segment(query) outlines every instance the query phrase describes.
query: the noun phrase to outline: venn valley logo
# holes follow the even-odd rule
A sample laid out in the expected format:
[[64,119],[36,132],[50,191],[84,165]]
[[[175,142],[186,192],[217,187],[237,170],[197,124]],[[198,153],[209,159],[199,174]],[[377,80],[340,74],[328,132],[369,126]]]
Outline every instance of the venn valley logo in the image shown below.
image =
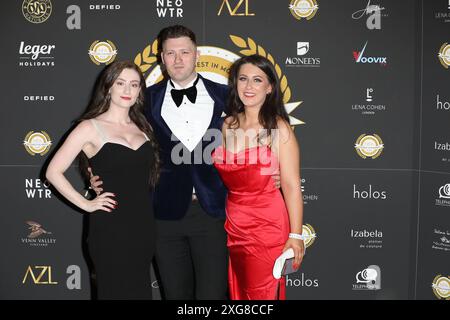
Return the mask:
[[438,299],[441,299],[450,300],[450,277],[446,276],[438,275],[433,279],[432,286],[433,292]]
[[[226,84],[228,83],[229,70],[233,62],[241,57],[237,54],[226,49],[210,46],[200,46],[196,48],[200,52],[200,56],[196,66],[196,71],[206,78],[219,83]],[[239,48],[239,53],[245,56],[256,54],[266,57],[274,66],[280,81],[284,105],[290,117],[290,122],[292,126],[304,124],[304,122],[292,116],[292,112],[303,102],[299,101],[290,102],[292,95],[291,87],[289,85],[286,75],[284,75],[280,66],[269,52],[251,38],[245,39],[231,34],[230,38],[234,45]],[[157,83],[163,79],[163,74],[160,65],[157,64],[158,48],[158,43],[155,39],[150,45],[146,46],[142,52],[137,54],[134,60],[135,64],[138,65],[143,73],[149,72],[145,75],[146,79],[146,85],[150,86]]]
[[444,43],[441,47],[438,54],[438,57],[441,64],[445,69],[448,69],[450,65],[450,44],[446,43]]
[[113,42],[108,40],[104,41],[95,40],[91,45],[88,52],[91,61],[97,65],[103,64],[107,65],[113,62],[117,54],[117,49]]
[[356,284],[353,284],[353,290],[381,290],[381,271],[379,266],[375,265],[371,265],[356,274]]
[[22,4],[22,12],[25,19],[32,23],[36,23],[36,24],[45,22],[50,16],[52,12],[52,5],[51,0],[24,0]]
[[364,159],[369,158],[374,159],[378,158],[381,154],[384,148],[384,144],[379,135],[375,134],[370,135],[362,134],[358,138],[354,146],[358,155]]
[[41,224],[35,221],[29,220],[25,222],[28,227],[28,235],[24,238],[20,239],[22,243],[33,247],[47,247],[56,243],[56,239],[51,237],[52,233],[44,228]]
[[25,137],[23,144],[26,150],[29,154],[33,156],[37,154],[44,156],[50,150],[52,143],[49,135],[45,131],[35,132],[30,130]]
[[369,56],[365,55],[365,52],[368,42],[367,40],[366,42],[361,50],[362,51],[353,51],[353,55],[355,62],[355,63],[362,64],[379,64],[383,66],[387,66],[387,57],[381,56]]
[[316,14],[319,8],[316,0],[291,0],[289,7],[289,9],[291,13],[297,20],[301,20],[304,19],[309,20],[313,18]]

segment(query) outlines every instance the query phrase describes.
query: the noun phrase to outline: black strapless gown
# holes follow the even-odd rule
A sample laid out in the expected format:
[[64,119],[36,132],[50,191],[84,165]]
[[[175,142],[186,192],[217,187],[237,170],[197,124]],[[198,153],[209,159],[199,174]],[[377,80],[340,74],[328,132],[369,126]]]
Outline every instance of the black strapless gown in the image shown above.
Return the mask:
[[149,182],[150,172],[154,158],[154,152],[148,140],[136,150],[131,149],[123,145],[109,142],[105,143],[98,153],[89,160],[93,171],[103,182],[103,192],[113,192],[119,207],[109,212],[99,210],[88,215],[89,229],[87,234],[88,248],[95,275],[98,299],[152,299],[152,291],[150,273],[150,268],[155,249],[155,227],[152,200],[152,195]]

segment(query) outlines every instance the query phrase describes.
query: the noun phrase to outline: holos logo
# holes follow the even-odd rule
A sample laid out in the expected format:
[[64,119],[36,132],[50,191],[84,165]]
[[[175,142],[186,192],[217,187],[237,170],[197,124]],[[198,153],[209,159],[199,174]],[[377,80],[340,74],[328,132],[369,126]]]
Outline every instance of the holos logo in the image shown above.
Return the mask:
[[353,51],[353,56],[355,60],[356,63],[369,64],[379,64],[383,66],[387,66],[387,57],[378,57],[366,56],[364,55],[366,47],[368,42],[366,41],[365,45],[364,46],[361,50],[362,51]]

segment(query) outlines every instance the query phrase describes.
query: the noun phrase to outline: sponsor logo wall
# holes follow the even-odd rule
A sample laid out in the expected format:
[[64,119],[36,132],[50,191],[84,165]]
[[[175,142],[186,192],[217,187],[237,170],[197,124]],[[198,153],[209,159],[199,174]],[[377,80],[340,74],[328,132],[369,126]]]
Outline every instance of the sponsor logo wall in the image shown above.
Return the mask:
[[[5,181],[1,188],[3,204],[0,222],[4,229],[0,235],[9,263],[1,266],[0,299],[90,299],[89,268],[82,251],[83,214],[59,198],[42,174],[46,165],[65,137],[74,120],[85,108],[99,72],[113,61],[128,59],[139,65],[149,87],[163,79],[163,68],[158,65],[157,32],[170,24],[184,24],[196,32],[200,54],[197,71],[211,80],[226,84],[230,66],[237,58],[257,53],[267,57],[275,67],[281,85],[283,102],[301,148],[301,186],[303,194],[306,255],[299,271],[287,276],[287,299],[449,299],[450,233],[450,135],[448,129],[450,117],[450,39],[447,31],[450,21],[450,3],[446,0],[350,0],[345,2],[313,0],[232,0],[78,1],[62,4],[54,0],[21,0],[4,3],[4,11],[12,15],[4,24],[4,65],[7,76],[0,79],[2,87],[10,88],[3,98],[0,120],[3,146],[0,161],[0,172]],[[67,176],[81,193],[85,191],[75,163],[67,171]],[[151,267],[153,296],[159,298],[159,282]]]

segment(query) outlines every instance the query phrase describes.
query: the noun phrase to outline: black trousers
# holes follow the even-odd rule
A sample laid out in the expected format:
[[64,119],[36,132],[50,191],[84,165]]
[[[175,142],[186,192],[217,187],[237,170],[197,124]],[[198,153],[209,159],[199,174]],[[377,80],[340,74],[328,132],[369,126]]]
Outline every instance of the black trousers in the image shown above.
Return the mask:
[[198,202],[193,202],[185,216],[179,220],[156,220],[157,237],[156,244],[156,260],[162,283],[162,290],[163,298],[171,300],[227,300],[227,273],[228,253],[226,245],[226,233],[224,229],[224,219],[213,218],[203,211]]

